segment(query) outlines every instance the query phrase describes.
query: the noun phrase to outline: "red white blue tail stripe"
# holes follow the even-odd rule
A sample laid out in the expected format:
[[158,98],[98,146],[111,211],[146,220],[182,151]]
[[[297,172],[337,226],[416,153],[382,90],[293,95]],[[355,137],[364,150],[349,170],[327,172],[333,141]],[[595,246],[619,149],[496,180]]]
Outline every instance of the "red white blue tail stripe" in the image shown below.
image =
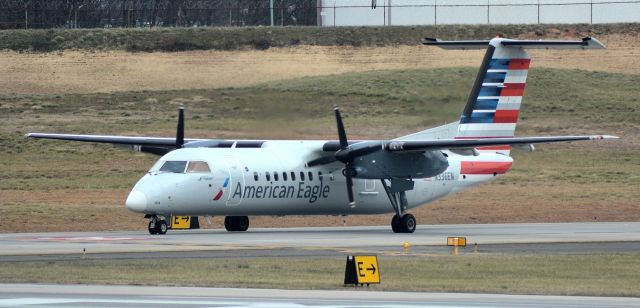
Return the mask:
[[[492,40],[485,56],[485,61],[482,66],[464,112],[461,117],[456,139],[468,139],[513,137],[518,119],[530,62],[530,58],[522,48],[505,46],[499,43],[501,39]],[[497,151],[508,155],[510,147],[485,147],[477,150]]]

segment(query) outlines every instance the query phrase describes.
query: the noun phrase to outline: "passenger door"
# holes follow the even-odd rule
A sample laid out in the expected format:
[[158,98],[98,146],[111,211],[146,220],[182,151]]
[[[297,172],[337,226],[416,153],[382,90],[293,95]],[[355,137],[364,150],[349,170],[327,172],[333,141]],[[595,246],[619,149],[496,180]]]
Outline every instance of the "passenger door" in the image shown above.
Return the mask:
[[[245,172],[244,168],[238,159],[231,157],[227,157],[225,161],[227,165],[229,173],[229,184],[227,187],[227,192],[225,192],[228,196],[226,204],[228,206],[237,206],[242,202],[243,196],[242,192],[244,191],[245,183]],[[240,194],[234,197],[235,191],[236,193],[237,185],[241,185]]]

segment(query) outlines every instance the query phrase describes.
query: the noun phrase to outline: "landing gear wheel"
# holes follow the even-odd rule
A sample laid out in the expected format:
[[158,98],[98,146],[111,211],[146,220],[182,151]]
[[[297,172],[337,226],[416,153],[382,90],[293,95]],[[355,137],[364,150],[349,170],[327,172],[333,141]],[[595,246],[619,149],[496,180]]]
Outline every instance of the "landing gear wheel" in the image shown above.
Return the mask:
[[245,231],[248,229],[249,225],[249,220],[248,216],[226,216],[224,221],[225,229],[228,231]]
[[237,218],[237,231],[246,231],[249,227],[249,220],[248,216],[240,216],[238,217]]
[[233,224],[234,220],[233,217],[229,216],[226,216],[224,222],[225,229],[228,231],[236,231],[234,230],[235,225]]
[[157,233],[156,228],[157,228],[155,220],[150,220],[148,226],[148,230],[151,235],[156,235]]
[[392,231],[395,233],[401,233],[400,218],[397,214],[395,214],[392,219],[391,224]]
[[161,235],[166,234],[167,230],[168,230],[168,226],[166,222],[167,221],[161,220],[157,222],[156,227],[156,232]]
[[403,234],[404,233],[412,233],[415,231],[416,227],[416,221],[415,217],[411,214],[404,214],[400,220],[400,226]]

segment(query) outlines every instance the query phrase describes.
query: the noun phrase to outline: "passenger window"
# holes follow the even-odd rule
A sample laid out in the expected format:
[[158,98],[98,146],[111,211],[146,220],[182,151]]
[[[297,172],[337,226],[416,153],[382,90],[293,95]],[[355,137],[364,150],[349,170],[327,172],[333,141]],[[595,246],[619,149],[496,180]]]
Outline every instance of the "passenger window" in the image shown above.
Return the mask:
[[265,172],[267,182],[268,181],[272,180],[271,179],[270,177],[270,173],[269,172]]
[[301,181],[305,181],[304,171],[303,173],[301,170],[300,175],[300,179]]
[[207,163],[203,161],[190,161],[187,168],[186,172],[189,173],[201,173],[210,172],[210,169]]
[[184,173],[187,162],[185,161],[166,161],[160,169],[159,171],[162,172],[180,173]]
[[254,172],[254,180],[257,181],[259,180],[259,176],[257,172]]
[[291,179],[292,181],[296,181],[295,174],[294,172],[291,172]]
[[318,171],[318,177],[321,182],[323,179],[323,175],[321,171]]
[[287,173],[285,172],[282,173],[283,181],[287,181]]
[[329,177],[330,181],[333,181],[334,180],[334,176],[332,172],[329,172]]
[[308,177],[309,181],[313,181],[313,175],[311,171],[308,172]]
[[276,181],[280,180],[279,179],[279,174],[276,172],[273,173],[274,179]]

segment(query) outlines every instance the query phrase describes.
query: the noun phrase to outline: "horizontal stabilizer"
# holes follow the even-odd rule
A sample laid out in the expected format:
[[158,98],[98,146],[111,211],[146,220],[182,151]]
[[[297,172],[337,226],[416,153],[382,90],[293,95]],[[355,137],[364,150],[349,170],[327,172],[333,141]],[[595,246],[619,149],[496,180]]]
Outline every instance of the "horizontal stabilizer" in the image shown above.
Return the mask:
[[[605,49],[606,47],[599,41],[592,37],[586,37],[581,40],[567,41],[569,40],[519,40],[500,38],[498,40],[499,44],[505,47],[520,47],[530,49]],[[492,43],[493,40],[471,40],[449,41],[445,41],[435,38],[425,38],[422,42],[424,45],[435,46],[445,49],[486,49],[488,45]]]

